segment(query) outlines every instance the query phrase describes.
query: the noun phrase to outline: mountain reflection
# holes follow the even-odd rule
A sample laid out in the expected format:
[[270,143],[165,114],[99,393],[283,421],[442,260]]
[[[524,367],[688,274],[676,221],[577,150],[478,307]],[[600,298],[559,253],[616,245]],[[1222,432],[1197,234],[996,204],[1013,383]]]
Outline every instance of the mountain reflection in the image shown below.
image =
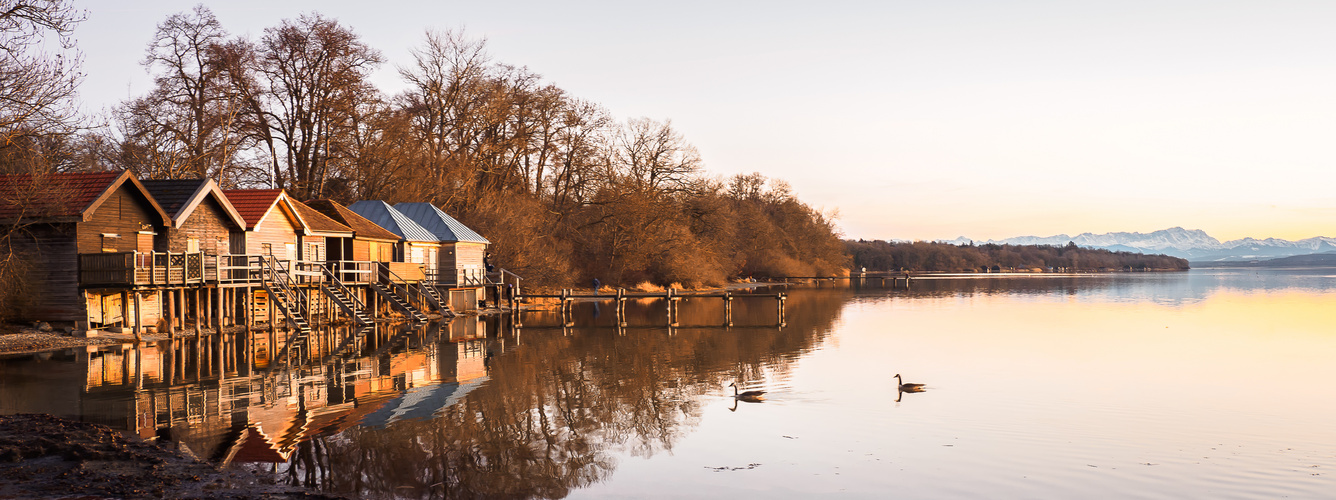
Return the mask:
[[[280,481],[358,497],[521,497],[558,498],[610,476],[616,467],[615,455],[649,456],[667,450],[696,426],[706,400],[724,395],[728,381],[783,378],[796,358],[822,344],[849,295],[845,293],[793,291],[787,310],[802,312],[780,327],[774,299],[736,300],[731,318],[735,327],[725,329],[723,301],[689,300],[680,306],[677,327],[667,326],[667,308],[657,299],[629,303],[624,324],[613,314],[599,314],[592,303],[577,305],[573,327],[564,325],[558,311],[527,313],[521,329],[500,318],[461,317],[442,325],[323,329],[303,338],[265,332],[218,335],[140,345],[70,351],[0,361],[0,410],[7,412],[46,412],[105,424],[146,437],[180,442],[200,457],[227,466],[275,470]],[[38,389],[48,397],[30,397]]]

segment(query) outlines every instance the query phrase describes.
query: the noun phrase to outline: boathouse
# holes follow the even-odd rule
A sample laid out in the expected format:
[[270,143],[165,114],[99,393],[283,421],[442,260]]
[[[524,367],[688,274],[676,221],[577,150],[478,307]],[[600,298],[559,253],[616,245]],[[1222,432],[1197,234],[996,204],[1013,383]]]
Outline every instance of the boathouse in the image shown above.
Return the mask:
[[[152,268],[156,236],[170,225],[169,217],[140,182],[127,171],[114,172],[38,174],[0,176],[0,230],[10,249],[27,258],[28,293],[22,299],[22,317],[52,321],[73,322],[78,329],[85,329],[89,321],[105,324],[122,322],[132,316],[129,309],[134,302],[149,311],[157,309],[156,305],[144,305],[139,294],[131,294],[142,277],[140,271]],[[154,295],[147,292],[142,299],[152,299]]]
[[407,281],[434,280],[438,269],[439,240],[436,236],[387,203],[376,200],[365,200],[349,205],[348,209],[367,219],[398,237],[393,262],[411,264],[390,267],[392,271]]
[[202,252],[208,255],[245,254],[245,222],[216,183],[210,179],[151,180],[140,181],[168,215],[171,222],[166,231],[157,235],[156,250],[166,252]]
[[228,190],[223,192],[244,220],[246,227],[244,247],[245,251],[240,253],[275,257],[281,260],[299,260],[299,237],[304,231],[304,226],[299,216],[288,200],[288,196],[283,189],[266,189],[262,190]]
[[326,199],[304,202],[307,206],[352,230],[352,236],[343,240],[338,245],[330,244],[328,248],[330,261],[351,261],[394,262],[395,245],[400,241],[400,237],[337,202]]
[[486,270],[484,262],[487,247],[491,242],[432,204],[423,202],[414,203],[402,202],[393,207],[430,232],[436,237],[441,246],[438,257],[438,277],[436,281],[441,285],[458,287],[471,286],[483,286],[486,282]]

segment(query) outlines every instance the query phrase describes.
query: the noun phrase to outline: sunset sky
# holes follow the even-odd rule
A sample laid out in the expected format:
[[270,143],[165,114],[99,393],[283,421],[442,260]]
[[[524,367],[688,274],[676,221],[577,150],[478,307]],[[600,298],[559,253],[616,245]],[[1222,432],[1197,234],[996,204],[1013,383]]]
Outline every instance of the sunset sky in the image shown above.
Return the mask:
[[[206,4],[230,32],[255,37],[281,20],[315,10],[350,25],[389,60],[373,80],[384,92],[401,90],[396,72],[429,29],[464,29],[473,37],[486,38],[494,60],[531,69],[577,97],[603,104],[615,117],[669,119],[700,151],[710,172],[721,176],[757,171],[789,181],[803,201],[834,211],[847,238],[898,239],[998,238],[1065,233],[1156,230],[1176,226],[1203,230],[1218,238],[1336,236],[1336,1],[1223,1],[1019,2],[698,2],[380,2],[230,0]],[[75,33],[86,59],[83,100],[94,111],[148,91],[150,81],[140,62],[157,23],[195,3],[168,1],[82,2],[90,17]]]

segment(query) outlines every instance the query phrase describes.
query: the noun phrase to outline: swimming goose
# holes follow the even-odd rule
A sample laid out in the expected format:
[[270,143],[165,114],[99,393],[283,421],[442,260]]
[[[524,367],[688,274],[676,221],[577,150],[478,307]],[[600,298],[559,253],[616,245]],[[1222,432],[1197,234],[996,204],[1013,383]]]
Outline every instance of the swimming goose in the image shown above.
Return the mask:
[[747,402],[758,402],[764,399],[764,395],[767,391],[752,390],[739,393],[735,382],[729,385],[734,389],[734,397],[735,399]]
[[917,383],[904,383],[901,378],[901,374],[897,374],[893,377],[897,379],[899,390],[905,392],[921,392],[925,389],[925,384]]

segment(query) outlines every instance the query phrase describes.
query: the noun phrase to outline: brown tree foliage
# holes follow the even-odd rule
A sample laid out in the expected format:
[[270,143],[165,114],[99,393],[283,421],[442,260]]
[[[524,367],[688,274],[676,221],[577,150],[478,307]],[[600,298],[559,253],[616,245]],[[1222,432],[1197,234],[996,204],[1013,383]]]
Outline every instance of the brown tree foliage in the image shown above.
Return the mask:
[[700,154],[670,121],[641,118],[618,120],[596,104],[572,96],[528,69],[493,61],[483,41],[455,32],[429,32],[399,73],[407,88],[398,95],[386,96],[367,81],[383,58],[348,26],[315,13],[280,21],[255,40],[230,36],[206,7],[169,16],[152,37],[144,64],[156,80],[149,94],[124,102],[116,131],[85,135],[64,145],[62,169],[129,168],[148,178],[213,177],[225,186],[283,187],[299,199],[329,197],[346,203],[366,199],[431,202],[491,239],[495,263],[538,284],[566,285],[598,279],[612,285],[658,284],[715,285],[738,276],[835,275],[848,265],[831,217],[796,200],[785,183],[756,174],[725,180],[709,178]]

